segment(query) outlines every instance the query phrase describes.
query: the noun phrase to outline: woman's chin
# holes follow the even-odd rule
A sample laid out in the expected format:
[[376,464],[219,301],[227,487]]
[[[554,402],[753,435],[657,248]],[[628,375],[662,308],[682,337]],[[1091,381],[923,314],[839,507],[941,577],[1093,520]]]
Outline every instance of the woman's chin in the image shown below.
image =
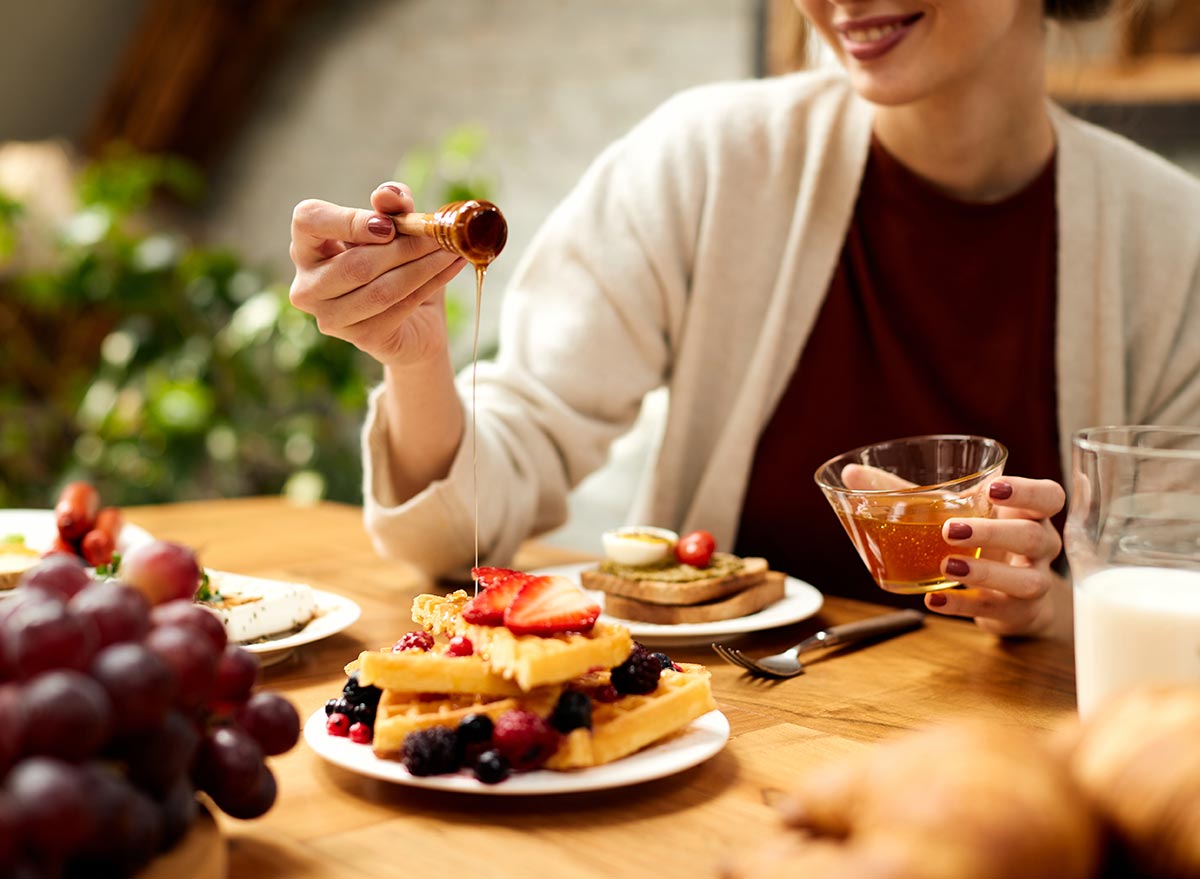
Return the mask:
[[927,92],[906,77],[895,75],[884,75],[874,72],[870,73],[850,68],[849,73],[852,86],[859,96],[872,104],[888,107],[895,107],[913,103],[920,100]]

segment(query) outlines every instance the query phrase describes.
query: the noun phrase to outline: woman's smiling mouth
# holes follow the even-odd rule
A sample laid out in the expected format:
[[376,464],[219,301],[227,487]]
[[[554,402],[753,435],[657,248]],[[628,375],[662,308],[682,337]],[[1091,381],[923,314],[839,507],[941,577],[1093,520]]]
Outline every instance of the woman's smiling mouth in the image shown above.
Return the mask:
[[835,25],[835,29],[846,52],[857,60],[866,61],[881,57],[897,45],[923,16],[923,12],[910,15],[880,16],[856,20],[843,21]]

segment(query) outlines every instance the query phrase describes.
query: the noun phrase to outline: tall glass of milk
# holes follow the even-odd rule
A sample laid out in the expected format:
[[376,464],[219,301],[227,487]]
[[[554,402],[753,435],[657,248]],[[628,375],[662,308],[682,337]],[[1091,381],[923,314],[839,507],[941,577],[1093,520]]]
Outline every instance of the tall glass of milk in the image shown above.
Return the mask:
[[1077,697],[1080,714],[1085,717],[1108,696],[1140,684],[1200,682],[1200,429],[1155,426],[1090,427],[1074,434],[1070,505],[1064,540],[1073,578]]

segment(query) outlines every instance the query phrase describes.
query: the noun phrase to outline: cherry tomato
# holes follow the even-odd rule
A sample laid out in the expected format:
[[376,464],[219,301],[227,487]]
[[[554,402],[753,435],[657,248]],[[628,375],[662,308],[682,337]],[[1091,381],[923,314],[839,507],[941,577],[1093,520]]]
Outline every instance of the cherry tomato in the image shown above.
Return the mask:
[[707,567],[717,546],[714,537],[706,531],[695,531],[682,536],[676,544],[676,556],[679,562],[696,567]]

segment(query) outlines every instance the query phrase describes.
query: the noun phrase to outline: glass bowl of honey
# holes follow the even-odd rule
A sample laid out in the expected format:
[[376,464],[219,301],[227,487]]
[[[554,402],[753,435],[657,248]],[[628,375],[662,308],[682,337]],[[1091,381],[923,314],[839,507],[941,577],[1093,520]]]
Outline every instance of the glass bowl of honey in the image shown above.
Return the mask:
[[957,586],[959,582],[943,573],[942,564],[949,555],[978,555],[980,550],[949,546],[942,537],[943,524],[950,518],[990,517],[994,511],[988,497],[988,485],[1002,474],[1008,450],[996,440],[978,436],[945,434],[900,438],[864,446],[839,455],[822,464],[814,477],[877,584],[887,592],[919,594]]

